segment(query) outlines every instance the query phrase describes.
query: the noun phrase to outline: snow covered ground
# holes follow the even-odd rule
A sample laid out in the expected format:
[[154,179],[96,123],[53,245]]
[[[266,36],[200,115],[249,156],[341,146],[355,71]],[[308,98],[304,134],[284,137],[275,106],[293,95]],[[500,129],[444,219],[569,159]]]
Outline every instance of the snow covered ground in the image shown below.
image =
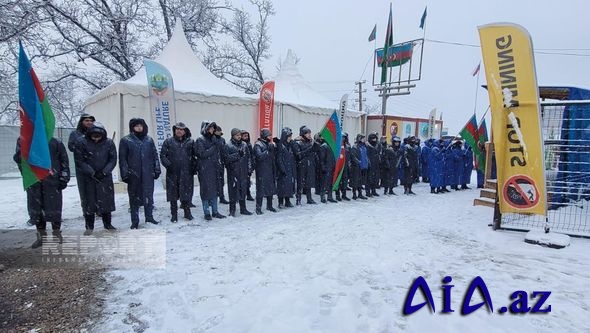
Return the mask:
[[[428,194],[429,188],[421,184],[415,189],[416,196],[381,197],[371,200],[285,209],[276,214],[268,212],[261,216],[230,218],[205,222],[199,207],[193,210],[197,219],[189,223],[183,219],[177,224],[170,224],[165,194],[161,188],[156,189],[157,218],[164,222],[157,226],[141,224],[143,228],[167,230],[166,269],[122,269],[110,271],[108,278],[112,285],[104,320],[97,329],[104,332],[352,332],[455,332],[468,331],[497,332],[575,332],[590,331],[590,240],[573,238],[569,247],[559,250],[525,244],[524,233],[493,231],[488,227],[492,217],[491,208],[471,206],[479,191],[472,190],[436,195]],[[0,184],[0,227],[12,229],[26,228],[26,204],[19,180],[2,180]],[[551,305],[551,314],[499,314],[500,307],[511,304],[510,295],[515,290],[553,292],[546,303]],[[437,313],[431,313],[425,308],[410,316],[402,315],[405,299],[411,284],[420,275],[429,283]],[[494,311],[490,313],[483,308],[467,316],[460,315],[463,298],[470,283],[477,275],[483,278],[491,295]],[[64,191],[64,229],[81,229],[83,225],[76,186]],[[113,223],[123,233],[131,233],[126,194],[118,194]],[[447,275],[453,277],[452,314],[442,314],[442,296],[441,281]],[[476,292],[471,304],[482,302],[482,297]],[[420,292],[412,304],[425,302]],[[221,213],[227,213],[227,206],[221,205]]]

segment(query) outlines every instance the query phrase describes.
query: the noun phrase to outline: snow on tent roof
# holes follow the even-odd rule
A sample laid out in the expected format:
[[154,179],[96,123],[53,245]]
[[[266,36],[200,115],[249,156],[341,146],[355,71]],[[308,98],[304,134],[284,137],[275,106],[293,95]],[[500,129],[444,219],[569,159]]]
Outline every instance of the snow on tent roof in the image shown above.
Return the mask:
[[[201,61],[193,51],[187,40],[182,25],[178,22],[171,38],[162,52],[155,60],[157,62],[165,66],[170,72],[173,78],[174,86],[175,91],[200,93],[208,95],[246,97],[246,94],[241,92],[229,83],[216,77],[205,67]],[[126,83],[137,84],[147,86],[147,82],[145,68],[143,66],[134,76],[124,82]]]
[[288,50],[287,56],[281,65],[281,69],[274,78],[275,84],[275,101],[285,103],[312,107],[316,107],[332,109],[338,108],[338,102],[331,101],[311,88],[299,72],[297,67],[291,50]]

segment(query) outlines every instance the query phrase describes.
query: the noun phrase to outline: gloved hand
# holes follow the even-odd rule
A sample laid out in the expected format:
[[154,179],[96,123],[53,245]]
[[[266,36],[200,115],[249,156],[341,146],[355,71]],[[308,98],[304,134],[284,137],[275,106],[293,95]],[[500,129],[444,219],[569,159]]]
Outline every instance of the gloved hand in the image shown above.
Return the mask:
[[106,177],[106,173],[102,172],[104,171],[98,171],[100,172],[95,172],[94,174],[94,178],[98,179],[99,181],[105,178]]
[[61,190],[65,190],[63,189],[67,188],[67,181],[63,181],[60,177],[59,184],[59,189]]

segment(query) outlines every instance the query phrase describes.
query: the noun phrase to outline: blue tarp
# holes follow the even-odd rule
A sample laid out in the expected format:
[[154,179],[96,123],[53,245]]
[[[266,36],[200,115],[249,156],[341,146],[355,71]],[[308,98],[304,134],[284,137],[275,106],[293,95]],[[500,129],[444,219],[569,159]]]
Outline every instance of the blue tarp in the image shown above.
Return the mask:
[[[563,113],[561,133],[561,143],[562,145],[557,176],[555,184],[558,188],[558,192],[567,192],[553,197],[552,201],[558,203],[564,203],[570,201],[576,201],[582,199],[590,199],[590,103],[586,104],[575,104],[566,106]],[[590,90],[572,87],[540,87],[542,98],[544,89],[550,95],[551,91],[561,91],[563,97],[558,99],[571,101],[580,100],[590,100]],[[550,209],[557,208],[558,204],[549,206]]]

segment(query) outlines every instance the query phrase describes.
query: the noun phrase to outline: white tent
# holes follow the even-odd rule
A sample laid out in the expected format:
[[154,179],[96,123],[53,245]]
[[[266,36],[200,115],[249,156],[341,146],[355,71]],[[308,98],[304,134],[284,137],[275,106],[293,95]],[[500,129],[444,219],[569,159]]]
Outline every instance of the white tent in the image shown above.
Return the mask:
[[[324,125],[328,118],[334,110],[338,108],[339,101],[330,101],[310,87],[298,70],[295,62],[295,58],[289,49],[287,55],[281,65],[281,69],[274,78],[275,84],[275,102],[276,106],[275,117],[278,122],[278,128],[285,126],[291,127],[295,134],[298,134],[298,128],[302,125],[307,125],[312,131],[312,133],[318,132]],[[361,116],[363,113],[351,110],[347,110],[344,122],[344,131],[351,132],[353,136],[361,132]]]
[[[195,137],[199,136],[199,128],[202,120],[216,121],[223,129],[227,137],[232,127],[249,130],[253,138],[257,138],[258,110],[258,95],[245,95],[227,82],[214,76],[203,64],[190,47],[181,26],[177,25],[172,37],[156,61],[166,67],[172,75],[175,90],[176,120],[185,122]],[[306,125],[315,132],[320,130],[333,110],[338,107],[338,102],[330,102],[309,87],[297,70],[293,58],[290,53],[283,63],[282,70],[276,75],[275,98],[274,134],[278,135],[278,130],[284,126],[290,126],[297,136],[300,125]],[[90,97],[85,103],[84,112],[94,115],[98,121],[102,122],[110,133],[115,132],[115,143],[129,132],[128,123],[131,118],[141,117],[146,120],[152,136],[155,127],[149,114],[149,97],[145,71],[143,67],[130,79],[113,83]],[[345,129],[352,133],[360,132],[360,113],[351,111],[345,119]]]

